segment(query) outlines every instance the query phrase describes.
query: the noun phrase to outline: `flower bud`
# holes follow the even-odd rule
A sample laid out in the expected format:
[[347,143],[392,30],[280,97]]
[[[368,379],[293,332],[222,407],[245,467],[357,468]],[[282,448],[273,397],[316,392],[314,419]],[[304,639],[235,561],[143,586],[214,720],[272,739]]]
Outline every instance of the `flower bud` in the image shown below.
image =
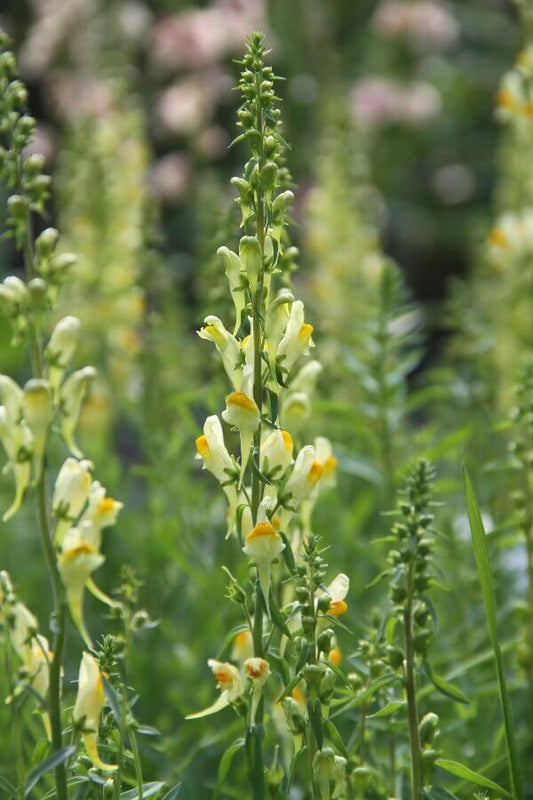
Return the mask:
[[228,332],[219,318],[213,315],[208,315],[204,321],[206,325],[197,332],[200,338],[212,341],[220,354],[221,355],[224,368],[236,392],[240,391],[242,383],[242,369],[241,365],[242,361],[240,346],[235,337]]
[[305,715],[297,701],[292,697],[287,697],[283,699],[282,704],[283,709],[289,729],[293,735],[300,735],[305,733],[306,729],[306,720]]
[[70,523],[76,521],[83,509],[87,501],[91,483],[92,463],[87,460],[79,461],[69,456],[62,466],[56,480],[52,502],[52,508],[57,520],[56,538],[60,544],[64,534]]
[[75,723],[81,726],[82,736],[87,752],[95,766],[99,769],[109,772],[117,767],[105,763],[99,758],[97,746],[98,740],[98,732],[101,714],[105,704],[105,695],[102,676],[96,659],[88,653],[84,652],[81,660],[78,679],[78,690],[72,715]]
[[49,377],[54,395],[57,393],[66,368],[70,362],[77,347],[80,335],[81,327],[81,323],[78,318],[71,316],[67,316],[58,322],[53,331],[49,342],[45,351],[45,357],[49,365]]
[[61,422],[61,433],[70,452],[78,458],[82,458],[83,454],[75,440],[75,431],[81,414],[82,406],[90,386],[95,379],[97,374],[95,368],[90,365],[72,373],[65,381],[60,390]]
[[47,380],[39,379],[32,379],[24,385],[23,405],[24,415],[33,434],[33,459],[35,479],[35,484],[39,484],[42,476],[43,462],[50,425],[53,419],[54,413],[52,402],[50,386]]
[[233,335],[235,335],[241,326],[242,313],[246,305],[245,289],[248,279],[246,272],[246,268],[239,256],[227,247],[223,246],[218,248],[217,253],[222,259],[224,263],[226,275],[235,309],[236,320]]
[[315,753],[313,760],[313,770],[315,778],[320,790],[320,797],[324,800],[329,800],[330,796],[330,785],[334,778],[335,772],[335,755],[333,750],[329,747],[325,747]]
[[36,239],[35,244],[36,253],[39,260],[49,257],[56,248],[59,237],[59,232],[54,228],[50,227],[43,230]]
[[36,312],[41,312],[46,308],[47,292],[47,284],[40,278],[35,278],[27,283],[28,305],[29,309]]
[[77,257],[71,253],[61,253],[53,257],[50,262],[49,271],[50,276],[60,278],[64,276],[77,262]]
[[262,268],[262,255],[259,240],[254,236],[245,236],[240,239],[239,246],[239,256],[245,267],[249,282],[251,292],[253,297]]
[[424,745],[432,743],[437,734],[437,729],[439,721],[439,717],[433,712],[429,712],[423,716],[419,724],[419,733],[422,746]]

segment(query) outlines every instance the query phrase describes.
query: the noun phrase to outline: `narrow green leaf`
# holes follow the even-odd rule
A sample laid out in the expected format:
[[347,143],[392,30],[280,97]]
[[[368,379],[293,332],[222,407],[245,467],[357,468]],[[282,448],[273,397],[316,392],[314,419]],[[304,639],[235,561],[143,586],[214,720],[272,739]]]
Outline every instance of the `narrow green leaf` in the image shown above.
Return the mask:
[[75,753],[76,747],[72,745],[63,748],[53,753],[33,770],[30,774],[24,792],[24,796],[27,797],[43,775],[63,763]]
[[444,695],[460,703],[469,704],[469,700],[463,692],[455,686],[444,679],[435,673],[428,662],[425,662],[424,667],[429,679],[436,689]]
[[324,723],[324,728],[326,733],[338,751],[347,759],[349,758],[349,754],[347,750],[343,740],[339,732],[334,724],[330,719]]
[[423,792],[424,796],[428,800],[458,800],[457,797],[448,790],[442,787],[437,786],[433,786]]
[[[142,796],[143,800],[147,800],[149,797],[153,797],[165,787],[165,782],[151,782],[143,784],[142,789]],[[120,793],[120,800],[139,800],[140,795],[138,788],[136,788]]]
[[270,593],[269,604],[270,616],[273,623],[287,638],[292,639],[292,635],[287,627],[284,619],[275,600],[274,599],[272,593]]
[[288,785],[287,789],[290,790],[292,783],[294,779],[296,769],[298,762],[307,752],[307,747],[305,744],[300,750],[295,753],[292,759],[289,770],[288,779]]
[[508,797],[512,796],[508,791],[493,781],[463,765],[457,762],[451,760],[438,758],[435,762],[435,765],[453,775],[469,781],[472,783],[502,794]]
[[7,796],[6,800],[11,800],[11,797],[16,798],[16,788],[11,784],[7,778],[0,774],[0,788],[7,792]]
[[245,738],[240,738],[231,743],[223,754],[219,764],[216,790],[214,796],[214,800],[217,798],[223,786],[225,780],[228,774],[234,757],[240,749],[244,748],[245,742]]
[[177,800],[181,794],[183,786],[183,784],[180,780],[180,782],[170,789],[164,796],[161,800]]
[[498,639],[497,626],[496,599],[485,532],[472,483],[465,467],[463,467],[464,484],[466,503],[471,531],[474,554],[478,571],[486,613],[488,628],[495,659],[499,690],[504,722],[512,793],[516,800],[525,800],[525,793],[513,723],[511,707],[508,696],[502,656]]
[[406,706],[406,701],[400,700],[396,701],[392,701],[385,706],[373,714],[368,716],[368,719],[375,719],[387,717],[391,716],[400,710],[404,709]]
[[294,575],[295,569],[295,561],[294,556],[291,545],[285,533],[281,532],[280,531],[280,535],[285,545],[282,555],[288,568],[290,573]]
[[323,733],[321,707],[320,700],[317,698],[313,701],[310,697],[307,701],[307,712],[316,740],[318,748],[322,750],[323,742]]
[[119,729],[121,726],[121,718],[122,714],[121,709],[121,699],[118,693],[111,685],[107,679],[103,677],[105,695]]

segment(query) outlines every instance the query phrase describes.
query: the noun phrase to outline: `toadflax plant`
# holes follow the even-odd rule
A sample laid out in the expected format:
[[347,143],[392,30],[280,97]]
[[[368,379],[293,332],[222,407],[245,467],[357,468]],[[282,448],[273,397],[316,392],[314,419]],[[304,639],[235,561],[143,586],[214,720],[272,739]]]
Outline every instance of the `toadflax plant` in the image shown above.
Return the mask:
[[[209,416],[196,443],[199,458],[219,482],[228,500],[228,546],[235,542],[251,566],[251,587],[229,574],[229,596],[242,610],[245,622],[232,632],[234,663],[208,660],[220,693],[212,706],[188,716],[191,720],[231,707],[243,720],[244,736],[229,749],[225,762],[243,747],[253,798],[285,797],[292,781],[301,779],[314,800],[347,797],[346,763],[341,736],[327,716],[337,680],[343,678],[335,663],[335,626],[347,609],[348,577],[340,574],[327,586],[323,549],[311,530],[311,510],[321,490],[331,485],[337,465],[328,440],[322,437],[294,451],[300,421],[309,415],[310,393],[320,367],[316,361],[304,360],[313,346],[311,325],[305,321],[304,306],[287,287],[294,251],[288,244],[285,228],[292,197],[283,160],[284,148],[272,68],[266,65],[263,35],[254,33],[248,42],[239,85],[242,101],[237,120],[242,132],[235,142],[245,141],[252,152],[241,177],[231,180],[238,192],[242,232],[237,253],[225,246],[219,249],[236,315],[230,331],[218,317],[209,315],[198,334],[215,345],[232,388],[221,416]],[[238,432],[239,454],[231,455],[224,440],[230,430]]]
[[[2,776],[3,796],[25,798],[39,781],[49,782],[49,772],[54,771],[53,797],[64,800],[73,795],[75,783],[77,799],[103,797],[119,798],[124,783],[137,786],[137,797],[143,797],[143,783],[127,684],[119,676],[125,674],[124,655],[133,626],[129,603],[112,600],[95,584],[92,575],[105,560],[102,550],[104,528],[114,525],[123,504],[108,496],[105,488],[95,478],[93,464],[85,456],[76,439],[76,429],[85,397],[96,372],[92,365],[70,370],[81,335],[81,321],[70,315],[60,319],[50,332],[50,320],[60,291],[76,258],[60,249],[58,231],[49,227],[34,236],[34,226],[43,215],[51,178],[42,173],[43,159],[39,154],[25,154],[34,134],[35,121],[25,110],[27,91],[16,75],[16,63],[5,36],[0,32],[0,174],[8,190],[7,223],[22,261],[24,276],[8,276],[0,286],[0,311],[11,321],[14,343],[27,345],[31,367],[29,380],[21,387],[8,375],[0,375],[0,437],[7,459],[5,471],[14,484],[14,501],[2,516],[5,523],[17,514],[26,497],[35,505],[44,563],[52,589],[51,642],[33,612],[20,600],[11,578],[5,570],[0,573],[0,620],[2,624],[17,770],[17,786]],[[84,619],[83,600],[88,588],[122,624],[119,636],[106,637],[104,644],[96,649]],[[69,617],[77,630],[76,645],[82,649],[75,702],[63,696],[65,649]],[[43,720],[42,737],[37,747],[44,760],[32,773],[29,750],[34,748],[36,732],[23,713],[31,704]],[[54,443],[54,454],[61,446],[67,454],[55,478],[52,474],[51,440],[58,434],[63,443]],[[104,712],[107,696],[111,697],[115,715]],[[103,753],[116,755],[116,763],[106,763]],[[118,678],[109,674],[110,662],[118,669]],[[136,776],[130,780],[126,771],[133,765]],[[67,746],[66,728],[70,733]]]

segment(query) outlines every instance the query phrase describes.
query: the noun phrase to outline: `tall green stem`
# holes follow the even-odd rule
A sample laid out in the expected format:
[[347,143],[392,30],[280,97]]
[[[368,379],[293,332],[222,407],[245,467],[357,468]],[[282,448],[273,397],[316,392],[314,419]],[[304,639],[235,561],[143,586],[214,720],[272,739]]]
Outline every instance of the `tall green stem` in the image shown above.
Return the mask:
[[405,682],[407,699],[412,781],[412,800],[420,800],[422,789],[421,748],[419,733],[417,705],[416,700],[415,666],[414,659],[413,632],[413,564],[409,568],[407,579],[407,598],[404,613],[405,652]]
[[[63,745],[61,713],[61,672],[66,631],[66,606],[64,590],[56,556],[48,514],[48,504],[45,475],[45,471],[35,488],[38,524],[42,546],[52,589],[53,605],[52,620],[53,642],[53,652],[49,669],[49,708],[52,737],[52,748],[54,752],[59,751]],[[30,353],[33,376],[37,379],[43,378],[43,364],[42,351],[37,326],[30,320]],[[31,215],[28,211],[26,242],[24,250],[25,269],[28,280],[35,277],[35,272],[33,256]],[[58,800],[67,800],[68,794],[65,764],[63,762],[55,768],[55,781]]]

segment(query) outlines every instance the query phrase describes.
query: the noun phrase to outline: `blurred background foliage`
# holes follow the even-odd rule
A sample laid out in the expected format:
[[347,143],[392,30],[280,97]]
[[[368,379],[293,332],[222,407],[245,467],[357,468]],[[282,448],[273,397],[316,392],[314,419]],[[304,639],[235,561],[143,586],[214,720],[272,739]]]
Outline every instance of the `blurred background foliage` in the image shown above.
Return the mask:
[[[435,3],[428,0],[210,0],[3,0],[0,23],[13,38],[38,125],[35,148],[45,156],[56,185],[48,217],[60,225],[67,247],[80,257],[65,311],[81,316],[86,332],[80,364],[92,360],[101,376],[84,412],[82,439],[111,493],[126,502],[100,581],[109,591],[120,582],[115,564],[127,560],[143,580],[142,602],[158,625],[142,632],[133,655],[132,680],[139,693],[138,715],[163,733],[143,748],[148,770],[186,777],[185,797],[194,798],[216,783],[217,761],[233,735],[229,713],[226,728],[182,721],[187,711],[207,704],[211,687],[204,667],[236,620],[231,604],[222,602],[226,580],[220,564],[239,574],[243,566],[224,542],[224,510],[217,491],[193,461],[193,443],[205,414],[218,412],[225,387],[195,332],[207,311],[223,316],[228,302],[216,250],[222,243],[232,247],[236,229],[229,183],[243,157],[239,147],[227,149],[234,135],[236,65],[248,32],[265,29],[276,72],[287,78],[280,86],[296,196],[293,238],[300,252],[296,281],[309,304],[322,369],[315,392],[312,428],[302,419],[306,437],[325,432],[339,457],[338,488],[325,496],[315,513],[315,530],[330,544],[330,564],[341,564],[352,580],[350,631],[340,636],[345,669],[386,593],[381,584],[364,589],[383,565],[388,520],[380,514],[394,504],[399,477],[413,456],[428,455],[438,467],[440,561],[445,589],[434,593],[441,626],[434,646],[439,673],[455,678],[472,703],[463,707],[437,695],[428,707],[440,714],[445,752],[505,782],[496,687],[460,488],[460,462],[468,458],[494,531],[491,538],[501,603],[501,621],[526,769],[532,788],[532,694],[527,701],[524,674],[533,675],[532,652],[512,648],[531,623],[532,607],[515,607],[527,593],[526,547],[513,493],[518,482],[510,415],[520,363],[533,341],[532,236],[517,262],[494,254],[500,215],[533,207],[532,121],[506,121],[500,83],[525,43],[526,5],[522,29],[516,7],[506,0]],[[38,547],[31,517],[21,516],[1,533],[2,567],[9,569],[26,603],[46,617]],[[27,368],[1,326],[1,371],[25,379]],[[8,713],[0,708],[0,765],[10,760]],[[0,240],[2,273],[19,269],[8,239]]]

